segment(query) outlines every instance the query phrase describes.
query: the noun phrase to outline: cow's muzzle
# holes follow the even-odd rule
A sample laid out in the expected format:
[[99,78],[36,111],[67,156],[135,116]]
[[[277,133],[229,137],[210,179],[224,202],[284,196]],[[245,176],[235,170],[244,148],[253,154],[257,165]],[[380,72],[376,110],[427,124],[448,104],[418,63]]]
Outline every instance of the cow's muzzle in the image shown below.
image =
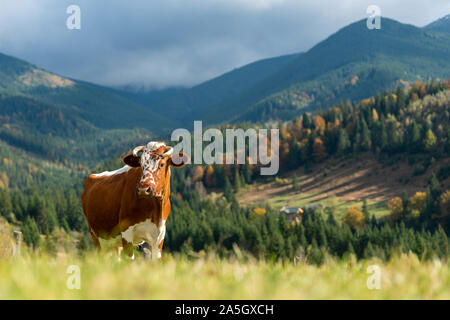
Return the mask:
[[154,193],[151,187],[138,187],[137,189],[137,193],[138,197],[143,198],[147,198],[153,196],[153,192]]
[[151,187],[138,187],[137,190],[137,196],[140,198],[158,198],[156,199],[162,198],[162,195],[156,194],[155,193],[154,189]]

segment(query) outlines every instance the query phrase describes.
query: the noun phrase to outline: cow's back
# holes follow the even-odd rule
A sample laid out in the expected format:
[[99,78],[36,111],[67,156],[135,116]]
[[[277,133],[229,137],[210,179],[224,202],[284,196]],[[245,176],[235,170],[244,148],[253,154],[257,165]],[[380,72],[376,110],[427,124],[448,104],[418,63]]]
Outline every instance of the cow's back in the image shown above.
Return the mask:
[[124,173],[108,175],[90,175],[85,182],[85,187],[82,196],[82,202],[83,210],[89,226],[91,230],[95,232],[97,236],[104,237],[115,236],[119,232],[118,228],[119,222],[119,214],[121,206],[122,196],[128,175],[126,171]]

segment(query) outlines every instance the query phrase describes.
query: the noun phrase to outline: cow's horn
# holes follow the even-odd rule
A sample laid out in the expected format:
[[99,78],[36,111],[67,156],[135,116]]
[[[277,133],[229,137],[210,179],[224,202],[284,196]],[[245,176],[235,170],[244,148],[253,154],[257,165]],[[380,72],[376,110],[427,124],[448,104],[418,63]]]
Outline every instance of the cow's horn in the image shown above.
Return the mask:
[[145,146],[137,146],[139,147],[135,147],[133,150],[133,156],[138,157],[138,153],[144,150]]
[[161,158],[164,158],[168,156],[172,155],[173,151],[173,148],[169,146],[168,149],[169,147],[168,151],[166,151],[163,155],[162,153]]

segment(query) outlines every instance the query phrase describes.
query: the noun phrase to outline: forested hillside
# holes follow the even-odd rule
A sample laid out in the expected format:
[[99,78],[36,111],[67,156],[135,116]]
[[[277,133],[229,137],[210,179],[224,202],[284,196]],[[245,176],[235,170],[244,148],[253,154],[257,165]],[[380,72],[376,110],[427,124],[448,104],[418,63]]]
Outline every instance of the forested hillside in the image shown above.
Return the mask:
[[[259,118],[257,114],[263,114],[263,119],[278,118],[287,119],[300,109],[307,107],[311,109],[323,108],[342,99],[360,100],[387,89],[392,89],[404,81],[427,80],[431,78],[447,79],[450,65],[447,58],[450,53],[450,37],[444,34],[438,35],[410,25],[403,24],[383,17],[383,27],[373,32],[365,27],[366,21],[361,20],[342,29],[317,45],[265,82],[243,97],[243,101],[254,101],[254,109],[248,114],[240,117],[240,119],[254,120]],[[253,100],[258,91],[272,94],[258,101]]]
[[[280,129],[280,169],[283,173],[303,166],[307,167],[314,163],[320,163],[327,159],[337,156],[370,152],[377,157],[391,158],[396,155],[406,155],[410,163],[422,163],[422,169],[429,166],[432,161],[448,159],[450,152],[450,85],[448,81],[434,81],[427,83],[417,81],[408,89],[399,88],[381,93],[373,97],[353,103],[349,100],[335,104],[325,111],[318,111],[314,113],[305,113],[289,121],[276,123],[272,125]],[[234,171],[224,166],[212,166],[210,170],[202,170],[203,182],[210,187],[224,187],[224,175],[234,180]],[[253,166],[244,165],[237,168],[238,174],[248,181],[257,176],[258,169]],[[263,124],[246,123],[233,125],[237,127],[248,128]],[[215,172],[219,172],[215,179],[208,178]],[[224,132],[230,125],[226,125],[221,128]]]
[[132,101],[119,96],[114,90],[104,87],[80,81],[65,78],[39,68],[27,62],[0,53],[0,93],[2,97],[2,108],[14,108],[15,104],[20,104],[24,98],[33,99],[35,104],[42,104],[56,112],[63,113],[66,117],[86,122],[96,127],[104,129],[125,128],[144,128],[151,132],[158,132],[169,129],[174,126],[170,119],[153,112]]
[[425,29],[432,30],[437,32],[450,33],[450,14],[449,14],[429,24],[425,27]]
[[[447,233],[450,225],[450,198],[448,186],[450,168],[448,164],[449,146],[450,82],[416,82],[409,90],[399,88],[356,103],[343,102],[325,111],[302,115],[290,121],[276,124],[281,128],[281,172],[322,162],[336,156],[371,152],[375,158],[395,159],[394,154],[403,155],[425,167],[434,161],[443,162],[442,169],[429,180],[425,191],[399,198],[392,197],[388,205],[391,214],[380,218],[366,206],[362,208],[352,207],[342,220],[332,210],[321,208],[307,209],[298,223],[287,224],[284,215],[280,215],[269,205],[264,208],[240,205],[237,198],[246,187],[259,180],[255,166],[190,166],[173,171],[171,191],[172,211],[167,224],[169,231],[164,246],[171,251],[189,254],[211,250],[223,256],[232,254],[236,245],[247,252],[260,257],[291,260],[300,257],[311,263],[323,264],[327,256],[342,257],[352,254],[359,258],[378,257],[386,259],[399,252],[412,252],[425,259],[436,257],[445,258],[449,254]],[[84,170],[69,170],[65,167],[35,167],[28,161],[22,161],[20,154],[9,153],[1,167],[7,172],[19,172],[32,182],[26,187],[2,176],[3,189],[0,193],[1,214],[24,231],[24,239],[31,246],[52,252],[61,249],[61,230],[76,237],[79,249],[89,247],[90,243],[79,200]],[[106,160],[96,171],[116,169],[122,165],[120,156]],[[49,175],[60,175],[66,187],[60,188],[45,181]],[[206,196],[212,190],[224,191],[215,197]],[[35,188],[34,180],[40,186],[46,185],[44,189]],[[419,170],[408,174],[422,174]],[[43,238],[38,234],[47,234]]]

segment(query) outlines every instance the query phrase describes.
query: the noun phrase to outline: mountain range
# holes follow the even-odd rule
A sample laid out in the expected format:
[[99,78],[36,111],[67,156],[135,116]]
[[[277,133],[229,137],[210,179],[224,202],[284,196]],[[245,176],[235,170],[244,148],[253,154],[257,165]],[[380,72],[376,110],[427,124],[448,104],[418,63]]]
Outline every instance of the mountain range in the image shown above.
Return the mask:
[[[357,100],[371,96],[378,92],[418,80],[425,81],[436,78],[445,79],[450,76],[450,18],[446,16],[422,28],[402,23],[383,17],[381,30],[369,30],[366,26],[366,20],[360,20],[341,29],[306,52],[297,54],[258,61],[191,88],[174,92],[151,92],[144,94],[134,94],[134,100],[146,105],[156,112],[164,112],[177,121],[200,119],[212,124],[235,121],[265,121],[273,119],[288,119],[304,111],[328,107],[340,100]],[[159,94],[158,100],[153,98]]]
[[450,14],[447,15],[429,24],[425,27],[425,29],[430,30],[437,32],[450,33]]
[[366,26],[366,20],[357,21],[341,29],[305,52],[266,59],[252,63],[190,88],[169,88],[164,90],[145,92],[135,92],[115,89],[63,77],[11,56],[0,54],[0,139],[12,147],[24,148],[40,156],[63,160],[69,157],[84,159],[87,153],[93,155],[89,160],[94,160],[150,137],[165,135],[172,129],[179,127],[190,128],[195,120],[202,120],[208,125],[235,122],[259,122],[290,119],[304,112],[320,108],[325,109],[342,100],[359,100],[400,85],[404,87],[417,80],[446,79],[450,76],[450,16],[446,16],[422,28],[385,18],[381,19],[381,29],[369,30]]

